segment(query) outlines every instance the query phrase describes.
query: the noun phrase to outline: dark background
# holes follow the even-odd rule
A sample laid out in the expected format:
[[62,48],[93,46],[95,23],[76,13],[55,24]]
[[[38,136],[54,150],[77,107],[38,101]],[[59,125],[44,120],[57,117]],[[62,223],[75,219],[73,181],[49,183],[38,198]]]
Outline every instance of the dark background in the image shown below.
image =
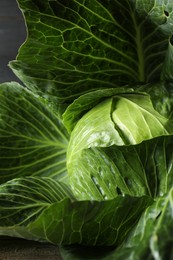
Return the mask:
[[26,32],[25,25],[22,13],[21,12],[18,7],[16,0],[0,0],[0,83],[4,82],[13,81],[18,81],[17,77],[16,77],[12,71],[8,66],[9,61],[14,60],[16,57],[19,48],[26,38]]

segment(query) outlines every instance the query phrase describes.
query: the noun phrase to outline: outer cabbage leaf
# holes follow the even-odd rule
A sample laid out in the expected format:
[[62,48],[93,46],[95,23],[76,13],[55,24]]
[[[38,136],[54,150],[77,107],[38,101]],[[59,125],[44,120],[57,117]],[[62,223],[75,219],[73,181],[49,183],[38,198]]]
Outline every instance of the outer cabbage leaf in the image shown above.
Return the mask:
[[112,200],[99,202],[100,201],[76,201],[67,185],[46,177],[27,177],[25,178],[15,179],[0,186],[0,235],[16,236],[34,240],[45,241],[56,244],[74,244],[97,245],[116,245],[122,242],[141,215],[145,208],[149,206],[154,201],[148,197],[137,198],[128,196],[124,197],[120,196]]
[[167,193],[173,187],[173,169],[172,164],[173,152],[172,148],[173,144],[173,137],[159,137],[134,146],[116,146],[85,149],[78,153],[68,165],[69,176],[72,190],[75,195],[78,199],[96,199],[98,200],[111,199],[115,197],[119,194],[123,195],[128,194],[132,196],[139,196],[148,195],[155,198]]
[[35,95],[18,84],[13,82],[0,85],[0,96],[1,100],[0,105],[0,184],[15,177],[34,176],[50,176],[56,179],[61,179],[67,176],[66,163],[66,153],[68,142],[68,135],[60,120],[52,108],[50,103]]
[[160,114],[167,118],[172,119],[173,111],[173,86],[171,82],[167,82],[163,83],[164,82],[158,82],[160,83],[149,84],[141,86],[138,86],[134,87],[134,91],[147,93],[149,95],[152,102],[152,104],[155,110]]
[[102,248],[102,250],[99,248],[77,247],[78,246],[66,247],[61,247],[61,253],[64,260],[74,260],[89,259],[97,260],[95,259],[108,260],[120,260],[124,259],[128,260],[151,259],[155,260],[168,259],[172,259],[173,255],[173,240],[172,236],[173,230],[173,190],[171,189],[165,196],[157,198],[154,204],[148,207],[143,214],[138,223],[131,233],[129,234],[128,238],[123,245],[115,249],[109,248]]
[[154,204],[147,209],[143,215],[135,228],[122,248],[119,249],[110,255],[102,259],[118,259],[120,260],[124,258],[128,260],[132,259],[136,260],[141,259],[155,259],[159,260],[164,259],[172,259],[173,253],[172,247],[173,245],[173,240],[172,236],[173,230],[173,188],[166,195],[157,199]]
[[[173,83],[173,72],[172,68],[173,62],[173,35],[172,38],[170,40],[167,53],[166,54],[165,61],[163,65],[162,75],[161,75],[162,80]],[[173,23],[172,24],[173,26]]]
[[42,92],[48,97],[56,96],[58,100],[58,104],[72,101],[77,97],[92,90],[104,88],[110,88],[120,86],[131,83],[158,81],[164,66],[168,63],[170,69],[170,59],[165,59],[166,54],[172,41],[170,40],[173,30],[173,4],[168,1],[151,1],[145,0],[141,1],[125,0],[121,1],[97,0],[89,1],[73,0],[67,1],[61,0],[57,1],[25,0],[18,0],[21,9],[25,17],[28,30],[28,37],[26,42],[20,49],[17,60],[11,63],[11,67],[18,77],[25,83],[27,87],[37,92]]

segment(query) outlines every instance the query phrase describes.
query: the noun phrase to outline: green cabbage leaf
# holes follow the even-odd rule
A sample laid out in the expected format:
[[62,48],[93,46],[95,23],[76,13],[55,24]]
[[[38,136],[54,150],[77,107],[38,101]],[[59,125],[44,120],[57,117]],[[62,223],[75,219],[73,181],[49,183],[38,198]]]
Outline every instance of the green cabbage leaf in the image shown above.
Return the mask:
[[66,1],[62,0],[47,1],[35,0],[18,0],[20,8],[22,9],[26,20],[28,35],[26,42],[21,48],[16,61],[11,62],[10,66],[16,74],[25,84],[31,90],[54,100],[63,110],[66,103],[72,102],[75,98],[94,90],[109,88],[114,88],[131,84],[155,82],[162,78],[165,80],[173,78],[171,67],[173,54],[172,38],[173,28],[173,9],[171,1],[147,0],[125,0],[121,1],[95,0],[91,1],[75,0]]
[[147,0],[92,0],[18,0],[19,7],[23,14],[27,30],[27,39],[20,48],[16,60],[10,62],[10,67],[20,80],[22,85],[14,82],[0,84],[0,236],[10,236],[59,245],[64,260],[99,259],[125,259],[129,260],[150,259],[159,260],[173,258],[173,214],[173,58],[173,1]]

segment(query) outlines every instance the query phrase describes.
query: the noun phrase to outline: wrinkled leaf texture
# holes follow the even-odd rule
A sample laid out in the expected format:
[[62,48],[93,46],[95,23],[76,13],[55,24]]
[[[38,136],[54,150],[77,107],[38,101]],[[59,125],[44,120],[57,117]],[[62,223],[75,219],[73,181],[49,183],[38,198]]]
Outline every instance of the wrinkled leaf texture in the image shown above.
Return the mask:
[[[27,88],[14,83],[1,84],[0,91],[1,99],[0,110],[0,234],[50,242],[57,244],[114,245],[119,247],[102,259],[138,259],[142,257],[160,259],[173,255],[171,250],[173,229],[172,222],[172,136],[162,136],[171,134],[172,115],[173,43],[172,37],[173,29],[173,5],[171,1],[125,0],[120,1],[98,0],[89,1],[77,0],[44,0],[18,0],[19,6],[23,12],[26,22],[28,33],[26,41],[20,49],[16,60],[10,63],[11,68]],[[155,118],[157,123],[161,121],[162,132],[153,133],[150,138],[144,137],[132,146],[116,146],[109,143],[90,147],[84,144],[80,150],[66,166],[66,155],[69,137],[58,114],[62,115],[66,107],[71,104],[63,115],[63,119],[69,133],[76,128],[85,113],[96,107],[106,98],[118,97],[117,108],[121,106],[122,97],[126,104],[124,95],[137,93],[146,98],[149,93],[151,102],[149,106],[150,116]],[[64,259],[82,259],[74,248],[63,248],[62,252]],[[113,125],[117,123],[117,116],[108,110],[107,118]],[[133,99],[134,113],[141,109]],[[96,259],[96,256],[92,258],[92,251],[90,247],[88,259]],[[147,128],[152,128],[150,119]],[[102,167],[95,163],[98,159]],[[89,98],[88,104],[82,102]],[[126,123],[130,127],[129,122],[122,118]],[[69,166],[69,177],[66,173]],[[170,124],[169,131],[165,128]]]
[[51,177],[55,179],[61,179],[67,175],[66,162],[66,153],[69,137],[62,123],[53,111],[50,104],[38,96],[36,96],[25,88],[16,83],[7,83],[1,84],[0,91],[0,96],[1,100],[0,105],[0,184],[16,177],[33,176],[44,176]]
[[111,199],[115,197],[119,194],[123,195],[126,194],[133,196],[140,196],[147,195],[156,198],[165,194],[170,190],[173,184],[172,175],[173,177],[172,159],[173,153],[172,149],[173,143],[173,138],[172,137],[161,137],[144,142],[141,144],[133,146],[124,146],[120,147],[116,146],[85,149],[78,155],[76,157],[69,167],[69,174],[71,182],[71,186],[75,195],[78,199],[83,198],[104,200],[105,199]]
[[71,102],[77,97],[92,90],[107,88],[115,88],[123,85],[136,83],[140,82],[143,83],[159,81],[162,73],[164,71],[162,78],[169,79],[172,77],[172,71],[169,66],[172,61],[173,51],[172,43],[173,21],[173,8],[170,1],[146,0],[139,1],[125,0],[120,1],[96,0],[91,1],[75,0],[66,1],[62,0],[57,1],[25,0],[18,0],[20,8],[22,9],[25,17],[28,30],[28,35],[27,40],[21,48],[16,61],[11,62],[11,67],[16,74],[26,85],[29,88],[36,92],[41,93],[48,98],[54,99],[58,105]]
[[136,226],[133,231],[130,235],[128,240],[121,246],[114,250],[110,248],[109,251],[107,248],[103,251],[96,247],[95,250],[91,250],[91,248],[85,247],[61,247],[61,253],[63,257],[63,260],[77,260],[86,259],[117,260],[125,259],[129,260],[150,259],[158,260],[165,259],[172,259],[173,255],[173,240],[172,236],[173,224],[173,214],[172,216],[173,204],[172,202],[173,198],[173,190],[171,189],[169,193],[165,196],[161,197],[151,206],[149,206]]
[[21,237],[37,240],[50,242],[56,244],[62,244],[109,245],[113,245],[121,243],[138,219],[142,211],[151,204],[152,199],[148,197],[143,197],[137,198],[120,196],[112,200],[99,202],[100,201],[76,201],[74,197],[70,191],[68,186],[52,179],[47,177],[28,177],[13,180],[1,185],[0,192],[0,235],[5,235]]
[[[1,183],[0,190],[0,235],[14,236],[43,241],[48,241],[57,244],[76,244],[99,245],[115,245],[121,243],[138,219],[145,208],[152,203],[152,199],[148,196],[140,196],[142,197],[128,196],[124,197],[118,194],[108,199],[104,198],[101,201],[96,192],[91,201],[86,196],[77,201],[72,192],[68,179],[66,165],[66,153],[68,141],[68,135],[50,103],[16,83],[10,83],[1,84],[0,92],[1,96],[0,111],[1,116],[0,125],[1,123],[0,134],[1,141],[0,160]],[[128,204],[132,205],[127,211]],[[106,235],[107,241],[104,240]],[[110,225],[106,224],[110,221]]]

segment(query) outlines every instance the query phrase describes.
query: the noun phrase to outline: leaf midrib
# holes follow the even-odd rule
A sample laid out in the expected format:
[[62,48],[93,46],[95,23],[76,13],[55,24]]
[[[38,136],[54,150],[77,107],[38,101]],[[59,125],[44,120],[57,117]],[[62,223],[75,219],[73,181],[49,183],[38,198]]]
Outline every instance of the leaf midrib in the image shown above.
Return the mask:
[[142,44],[142,43],[141,26],[137,24],[136,18],[134,13],[132,9],[131,11],[131,15],[135,30],[136,33],[135,38],[136,47],[138,60],[138,78],[140,82],[145,82],[145,65],[144,52]]

